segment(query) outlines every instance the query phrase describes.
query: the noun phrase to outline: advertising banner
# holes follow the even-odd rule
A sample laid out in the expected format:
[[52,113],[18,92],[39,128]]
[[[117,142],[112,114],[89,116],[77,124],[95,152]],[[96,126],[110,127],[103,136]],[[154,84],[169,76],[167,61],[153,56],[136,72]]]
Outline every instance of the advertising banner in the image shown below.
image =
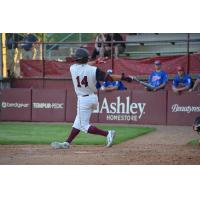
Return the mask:
[[189,125],[189,126],[193,124],[194,120],[197,116],[200,116],[200,96],[199,92],[194,92],[188,93],[190,92],[186,92],[183,94],[179,95],[169,91],[168,94],[168,125]]
[[65,109],[66,101],[66,90],[64,89],[33,89],[32,92],[32,121],[54,122],[64,122],[65,120],[65,113],[66,107]]
[[71,88],[72,89],[67,89],[67,95],[66,110],[66,119],[64,119],[68,122],[73,122],[76,116],[77,109],[76,108],[77,102],[77,98],[75,93],[73,89]]
[[106,123],[124,123],[129,124],[127,123],[138,124],[166,124],[166,92],[164,91],[153,93],[154,92],[134,91],[128,91],[123,92],[117,91],[108,93],[108,92],[104,93],[100,93],[100,98],[98,109],[94,112],[99,113],[99,122]]
[[5,89],[1,91],[0,100],[1,106],[0,104],[1,112],[0,110],[1,120],[4,121],[31,121],[31,89]]
[[0,87],[0,122],[1,120],[1,115],[2,111],[1,113],[2,109],[2,91]]
[[0,32],[0,80],[3,75],[2,72],[3,71],[2,68],[3,68],[2,63],[2,36]]

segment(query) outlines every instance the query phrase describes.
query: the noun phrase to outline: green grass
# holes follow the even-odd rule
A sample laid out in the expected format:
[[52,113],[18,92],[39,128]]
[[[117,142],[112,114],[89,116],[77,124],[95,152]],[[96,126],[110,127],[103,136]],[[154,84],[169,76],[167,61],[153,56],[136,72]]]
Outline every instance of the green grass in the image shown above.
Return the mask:
[[187,144],[192,145],[198,145],[198,140],[192,140],[187,143]]
[[[14,123],[0,122],[0,144],[48,144],[54,141],[64,141],[66,137],[69,133],[71,129],[71,124],[66,124],[42,123]],[[113,129],[117,131],[116,137],[114,143],[118,144],[124,141],[146,134],[155,130],[155,128],[143,127],[135,127],[131,125],[130,126],[98,125],[98,127],[106,130]],[[73,142],[73,144],[105,144],[105,138],[101,136],[94,135],[82,133],[77,136]]]

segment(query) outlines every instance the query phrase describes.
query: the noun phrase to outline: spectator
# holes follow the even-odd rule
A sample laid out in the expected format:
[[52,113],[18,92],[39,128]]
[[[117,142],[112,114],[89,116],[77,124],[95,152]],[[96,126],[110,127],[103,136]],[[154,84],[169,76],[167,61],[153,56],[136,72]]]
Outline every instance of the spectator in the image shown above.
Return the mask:
[[122,36],[118,33],[114,33],[113,36],[113,42],[118,42],[119,40],[119,43],[115,43],[113,44],[114,46],[114,52],[115,58],[118,58],[119,54],[119,53],[123,53],[125,49],[126,48],[125,43],[121,43],[124,41],[123,40]]
[[100,57],[104,57],[104,49],[105,37],[103,33],[101,33],[97,35],[95,41],[95,47],[93,51],[92,56],[91,58],[94,59],[96,59],[97,55],[100,55]]
[[23,41],[24,43],[22,44],[23,52],[23,58],[27,59],[31,59],[35,60],[36,59],[37,51],[36,47],[39,46],[34,43],[39,42],[38,38],[33,34],[29,33],[26,33],[24,37],[24,41]]
[[[106,91],[121,90],[121,91],[123,90],[127,90],[127,89],[123,84],[121,81],[112,81],[114,82],[109,81],[105,81],[100,88],[100,90]],[[108,71],[107,69],[107,74],[112,74],[113,72],[110,68]],[[97,90],[99,87],[98,85]]]
[[199,91],[200,83],[200,76],[199,74],[195,82],[193,87],[189,90],[189,92],[196,91],[198,89]]
[[164,89],[166,85],[168,80],[168,76],[166,72],[161,69],[161,62],[158,60],[154,62],[155,69],[156,70],[152,72],[148,79],[148,83],[153,87],[153,90],[149,88],[144,88],[148,91],[157,91],[161,89]]
[[[105,33],[105,39],[106,37],[105,41],[108,42],[109,42],[113,41],[114,53],[115,58],[118,58],[119,54],[119,53],[123,53],[126,47],[124,42],[122,42],[123,40],[122,36],[118,33],[114,33],[111,37],[111,34],[107,33],[106,35]],[[111,54],[111,43],[109,43],[105,45],[105,52],[104,56],[109,56],[110,58]]]
[[8,58],[9,72],[8,72],[10,76],[18,77],[20,76],[19,61],[21,58],[21,52],[20,48],[18,48],[20,45],[18,43],[23,40],[23,36],[17,33],[9,33],[11,34],[6,34],[6,44],[8,51]]
[[177,69],[177,75],[174,77],[173,82],[172,88],[173,92],[181,94],[180,93],[182,92],[190,89],[192,85],[192,80],[190,76],[184,72],[184,68],[181,66],[180,65]]
[[109,42],[109,43],[105,43],[104,47],[105,46],[104,56],[110,57],[111,55],[111,45],[110,41],[111,43],[112,38],[111,40],[111,35],[108,33],[106,33],[104,34],[105,38],[105,42]]

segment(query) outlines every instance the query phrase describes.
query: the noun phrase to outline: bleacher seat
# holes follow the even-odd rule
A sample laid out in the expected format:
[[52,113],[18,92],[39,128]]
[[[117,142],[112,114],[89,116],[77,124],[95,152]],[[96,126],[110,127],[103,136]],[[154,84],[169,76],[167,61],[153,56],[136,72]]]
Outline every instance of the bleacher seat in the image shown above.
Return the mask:
[[[128,42],[126,45],[126,50],[123,54],[134,58],[139,58],[150,57],[158,55],[183,55],[187,53],[187,42],[188,34],[186,33],[161,33],[157,34],[153,33],[141,33],[136,35],[128,34],[126,37],[126,41]],[[195,40],[194,42],[190,42],[189,48],[189,52],[193,53],[199,51],[200,49],[200,33],[192,33],[191,32],[190,37],[191,40]]]

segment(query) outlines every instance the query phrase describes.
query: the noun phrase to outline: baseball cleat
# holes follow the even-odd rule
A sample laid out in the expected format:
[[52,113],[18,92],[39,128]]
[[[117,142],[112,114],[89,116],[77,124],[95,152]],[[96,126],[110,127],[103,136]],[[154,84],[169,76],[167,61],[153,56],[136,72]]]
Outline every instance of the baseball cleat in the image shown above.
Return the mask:
[[61,142],[52,142],[51,145],[54,149],[68,149],[70,146],[71,145],[67,142],[59,143]]
[[108,132],[107,139],[107,143],[106,147],[111,147],[115,136],[115,131],[113,130],[109,130]]

